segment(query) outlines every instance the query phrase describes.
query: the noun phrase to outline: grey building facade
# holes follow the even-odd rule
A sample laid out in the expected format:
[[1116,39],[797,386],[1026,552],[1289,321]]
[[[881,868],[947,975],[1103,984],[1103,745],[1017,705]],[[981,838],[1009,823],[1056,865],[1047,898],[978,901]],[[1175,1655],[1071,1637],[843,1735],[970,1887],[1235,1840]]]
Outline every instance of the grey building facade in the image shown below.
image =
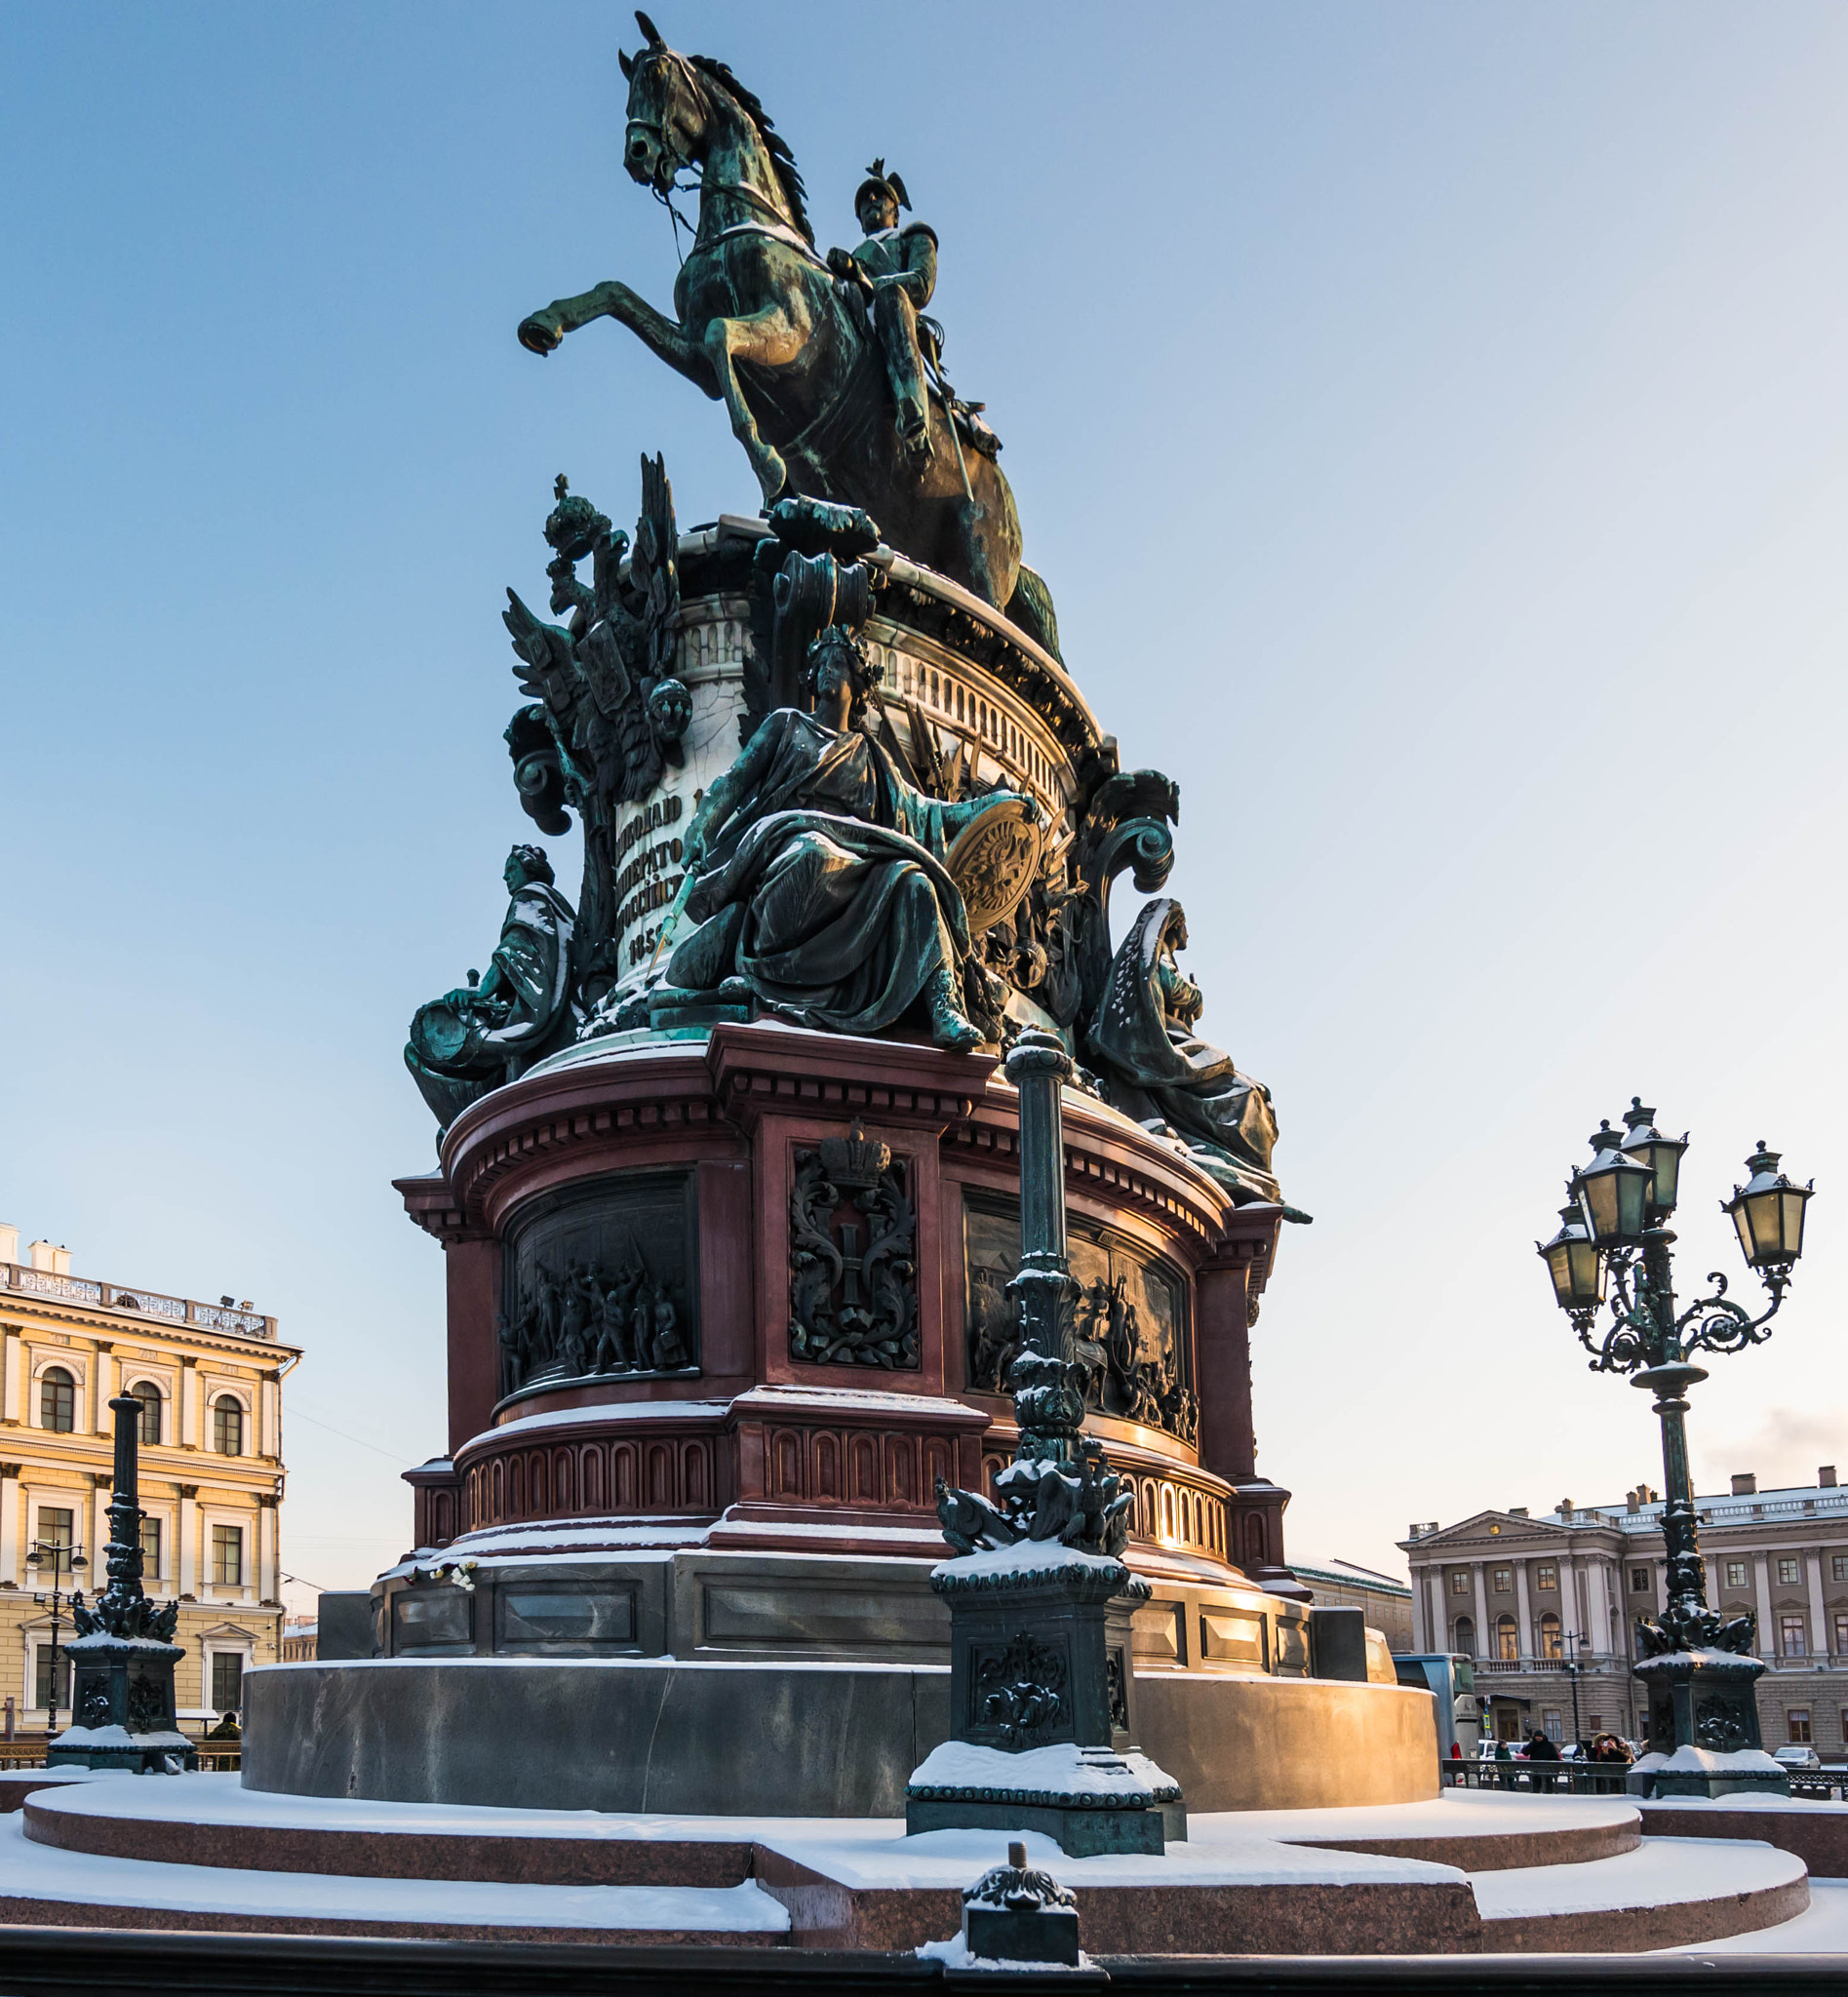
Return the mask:
[[[1560,1740],[1573,1738],[1575,1680],[1578,1733],[1618,1732],[1635,1741],[1645,1709],[1630,1668],[1636,1652],[1634,1622],[1667,1606],[1661,1495],[1642,1486],[1615,1505],[1560,1506],[1547,1514],[1489,1509],[1450,1526],[1417,1525],[1400,1545],[1409,1559],[1415,1647],[1472,1656],[1487,1732],[1509,1740],[1538,1729]],[[1825,1760],[1840,1760],[1848,1746],[1848,1494],[1826,1466],[1813,1486],[1760,1492],[1752,1475],[1735,1476],[1731,1493],[1696,1499],[1710,1601],[1728,1616],[1753,1615],[1767,1670],[1758,1687],[1765,1744],[1811,1743]]]

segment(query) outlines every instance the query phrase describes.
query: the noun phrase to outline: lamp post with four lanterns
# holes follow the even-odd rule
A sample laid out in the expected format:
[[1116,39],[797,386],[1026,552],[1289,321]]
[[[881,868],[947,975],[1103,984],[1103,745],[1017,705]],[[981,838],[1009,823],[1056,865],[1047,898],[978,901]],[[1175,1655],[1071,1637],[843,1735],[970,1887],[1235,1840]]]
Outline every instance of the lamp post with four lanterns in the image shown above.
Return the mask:
[[[1711,1292],[1676,1313],[1671,1254],[1680,1160],[1689,1139],[1665,1136],[1636,1097],[1619,1132],[1606,1121],[1592,1137],[1593,1158],[1572,1177],[1558,1233],[1541,1246],[1559,1307],[1567,1312],[1596,1370],[1629,1375],[1633,1386],[1652,1391],[1663,1437],[1668,1602],[1659,1617],[1637,1619],[1638,1676],[1646,1686],[1651,1751],[1632,1771],[1631,1787],[1643,1794],[1723,1794],[1745,1789],[1788,1790],[1788,1777],[1762,1749],[1753,1686],[1765,1667],[1753,1655],[1755,1617],[1724,1620],[1707,1604],[1705,1564],[1700,1554],[1684,1423],[1687,1389],[1710,1377],[1691,1354],[1735,1351],[1767,1339],[1802,1247],[1804,1210],[1814,1186],[1798,1187],[1779,1170],[1779,1155],[1761,1145],[1747,1162],[1748,1179],[1721,1207],[1733,1221],[1748,1264],[1761,1276],[1771,1301],[1757,1316],[1728,1297],[1724,1274],[1710,1273]],[[1612,1322],[1599,1331],[1599,1314],[1608,1303]]]

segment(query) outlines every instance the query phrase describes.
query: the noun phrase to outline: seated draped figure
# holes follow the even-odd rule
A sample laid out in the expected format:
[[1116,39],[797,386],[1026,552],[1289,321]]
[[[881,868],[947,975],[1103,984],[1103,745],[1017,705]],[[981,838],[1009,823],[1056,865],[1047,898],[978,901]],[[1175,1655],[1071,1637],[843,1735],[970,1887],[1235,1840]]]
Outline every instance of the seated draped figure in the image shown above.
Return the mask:
[[577,1022],[571,999],[571,945],[576,917],[570,903],[555,888],[553,871],[541,847],[523,844],[513,847],[503,872],[510,902],[487,974],[420,1007],[413,1021],[404,1060],[430,1107],[445,1129],[465,1107],[571,1040]]
[[945,863],[950,844],[971,820],[1002,802],[1022,803],[1037,822],[1036,803],[1003,790],[955,804],[927,797],[902,775],[889,753],[859,725],[881,669],[851,632],[831,625],[810,646],[806,669],[816,711],[782,709],[767,717],[733,765],[708,792],[685,838],[686,865],[697,876],[686,913],[703,925],[675,949],[668,965],[669,998],[747,990],[762,1008],[801,1025],[870,1036],[918,1016],[940,1047],[967,1051],[1000,1033],[999,1004],[974,952],[964,901]]
[[1271,1160],[1278,1130],[1268,1089],[1237,1070],[1231,1056],[1195,1035],[1204,1001],[1200,990],[1179,970],[1174,954],[1188,944],[1185,917],[1178,901],[1160,896],[1146,904],[1113,961],[1108,989],[1089,1031],[1089,1046],[1111,1103],[1156,1133],[1175,1138],[1241,1201],[1278,1197]]

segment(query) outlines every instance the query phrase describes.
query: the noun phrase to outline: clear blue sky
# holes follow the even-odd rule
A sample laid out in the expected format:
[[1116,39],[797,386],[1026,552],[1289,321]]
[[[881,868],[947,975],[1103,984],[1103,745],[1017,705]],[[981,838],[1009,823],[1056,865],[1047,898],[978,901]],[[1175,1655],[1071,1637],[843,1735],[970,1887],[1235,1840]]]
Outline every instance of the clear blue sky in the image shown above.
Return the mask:
[[[1820,1181],[1810,1254],[1772,1346],[1718,1364],[1692,1417],[1699,1472],[1798,1477],[1848,1455],[1848,1108],[1842,1080],[1843,655],[1848,633],[1847,16],[1838,6],[752,7],[660,3],[668,37],[727,59],[796,147],[823,240],[851,242],[850,189],[874,152],[896,164],[944,243],[939,302],[958,384],[988,402],[1074,670],[1125,754],[1181,781],[1180,866],[1208,1032],[1276,1090],[1286,1190],[1317,1222],[1290,1233],[1255,1341],[1261,1467],[1294,1490],[1293,1548],[1386,1565],[1410,1519],[1608,1497],[1661,1473],[1644,1397],[1587,1374],[1532,1256],[1587,1132],[1637,1090],[1692,1130],[1683,1272],[1738,1267],[1714,1202],[1760,1133]],[[0,175],[8,191],[0,322],[5,1078],[0,1217],[71,1245],[80,1273],[260,1303],[309,1353],[291,1384],[286,1564],[319,1584],[360,1585],[408,1542],[410,1498],[394,1471],[443,1444],[441,1253],[403,1219],[388,1180],[429,1162],[432,1125],[399,1062],[407,1018],[491,947],[518,811],[499,733],[515,701],[500,592],[542,590],[541,522],[557,471],[623,518],[641,450],[664,450],[686,522],[755,503],[720,412],[607,325],[541,364],[512,338],[525,311],[610,275],[666,303],[675,260],[661,212],[619,172],[618,8],[13,6],[0,13]]]

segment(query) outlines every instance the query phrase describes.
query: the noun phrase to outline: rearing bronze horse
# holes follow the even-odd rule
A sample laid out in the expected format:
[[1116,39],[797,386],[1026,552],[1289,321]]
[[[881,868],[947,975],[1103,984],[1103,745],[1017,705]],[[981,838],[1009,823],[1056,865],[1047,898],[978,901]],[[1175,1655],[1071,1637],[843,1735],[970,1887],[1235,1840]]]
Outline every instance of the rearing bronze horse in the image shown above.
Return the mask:
[[757,98],[715,59],[672,51],[645,15],[637,14],[648,46],[619,59],[629,85],[624,162],[632,178],[665,196],[684,168],[701,175],[695,240],[675,283],[676,320],[669,320],[617,280],[550,305],[522,322],[518,337],[530,350],[546,355],[570,333],[604,315],[626,324],[654,353],[715,399],[723,398],[768,505],[786,491],[844,501],[871,512],[892,547],[963,584],[1054,649],[1057,632],[1044,584],[1021,563],[1021,535],[1013,494],[997,462],[953,433],[948,412],[934,393],[929,404],[930,454],[921,468],[907,461],[867,311],[856,290],[834,276],[816,251],[797,164]]

